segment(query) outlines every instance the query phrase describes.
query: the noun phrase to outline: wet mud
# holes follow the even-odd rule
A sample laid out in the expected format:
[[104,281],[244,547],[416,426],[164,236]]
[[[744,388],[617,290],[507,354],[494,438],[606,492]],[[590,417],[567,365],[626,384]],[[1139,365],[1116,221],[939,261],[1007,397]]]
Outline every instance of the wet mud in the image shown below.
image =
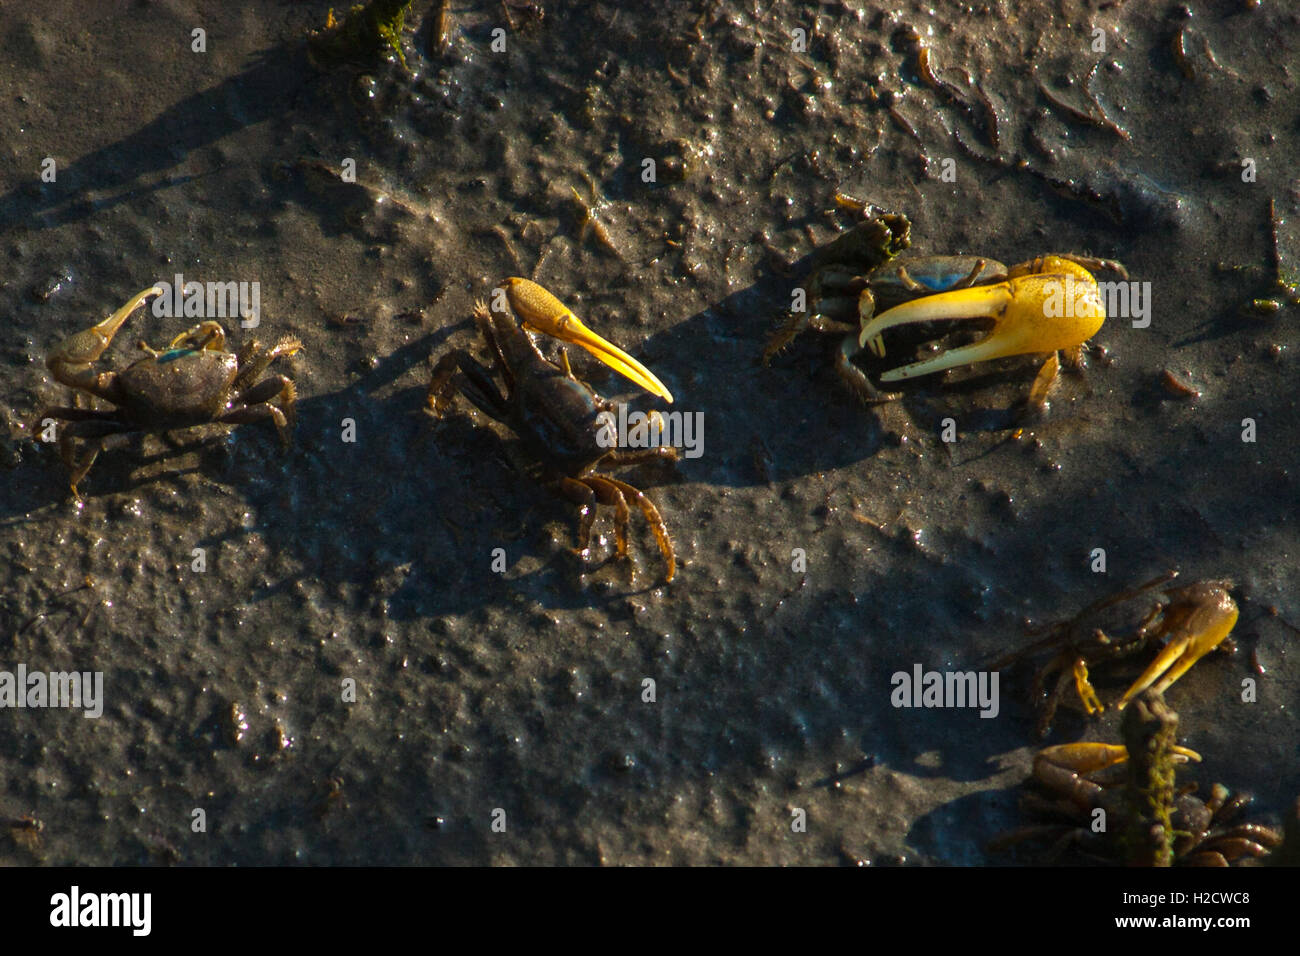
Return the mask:
[[[0,669],[103,671],[104,714],[9,708],[0,713],[0,818],[44,823],[0,832],[0,862],[24,864],[1000,864],[1034,859],[987,852],[988,840],[1021,820],[1016,799],[1039,741],[1024,675],[1001,674],[999,713],[892,706],[895,672],[973,670],[1099,598],[1177,567],[1185,580],[1231,578],[1240,609],[1236,655],[1209,654],[1168,692],[1183,743],[1206,757],[1188,779],[1255,793],[1252,818],[1275,824],[1300,792],[1296,568],[1300,467],[1294,366],[1299,312],[1276,280],[1298,272],[1300,16],[1281,3],[537,3],[544,16],[486,1],[453,5],[446,50],[426,4],[414,4],[397,57],[321,71],[309,61],[304,36],[324,24],[329,3],[18,3],[0,15],[0,230],[4,332],[0,339]],[[763,346],[792,302],[788,268],[849,226],[837,190],[911,217],[914,254],[972,253],[1014,264],[1051,251],[1115,258],[1150,289],[1150,326],[1112,316],[1082,371],[1064,371],[1046,414],[1016,435],[1001,413],[1034,379],[1028,359],[916,383],[899,403],[866,407],[843,387],[831,362],[838,340],[809,331],[764,367]],[[576,509],[532,480],[516,438],[463,401],[440,423],[423,413],[431,361],[452,348],[479,348],[470,307],[506,275],[531,276],[655,372],[705,427],[702,457],[624,472],[663,512],[682,566],[667,587],[653,535],[634,515],[631,566],[615,557],[613,519],[603,510],[588,561],[572,554]],[[306,348],[276,365],[298,383],[297,430],[286,454],[268,424],[111,438],[73,500],[56,446],[40,441],[39,412],[69,398],[44,365],[55,343],[179,272],[188,280],[260,283],[260,340],[297,336]],[[195,323],[138,312],[104,358],[117,369]],[[1090,719],[1067,697],[1049,741],[1118,740],[1119,714]],[[574,354],[575,371],[605,395],[656,407],[601,364]],[[1103,700],[1113,704],[1146,662],[1094,675]],[[225,321],[234,348],[255,333]]]

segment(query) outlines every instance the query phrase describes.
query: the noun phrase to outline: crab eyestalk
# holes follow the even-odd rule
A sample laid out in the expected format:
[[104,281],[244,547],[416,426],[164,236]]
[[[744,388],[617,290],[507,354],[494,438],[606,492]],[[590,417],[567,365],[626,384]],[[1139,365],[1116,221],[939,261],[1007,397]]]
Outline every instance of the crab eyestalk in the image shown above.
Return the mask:
[[529,280],[517,277],[511,277],[504,280],[507,297],[514,312],[523,320],[525,327],[551,336],[561,341],[582,347],[600,361],[651,393],[659,396],[669,403],[673,402],[673,395],[650,370],[625,352],[587,328],[573,313],[545,288]]
[[89,368],[106,350],[130,314],[151,296],[163,294],[163,290],[157,287],[151,287],[138,293],[110,316],[93,326],[71,336],[59,344],[47,358],[47,367],[58,381],[73,388],[83,388],[94,391],[98,376]]
[[993,328],[978,342],[943,352],[931,358],[880,374],[881,382],[901,381],[977,362],[1024,354],[1047,353],[1075,349],[1099,330],[1106,319],[1095,277],[1079,264],[1052,255],[1034,261],[1034,267],[1043,271],[1016,275],[1003,282],[939,293],[899,305],[863,322],[859,336],[859,348],[871,347],[878,354],[883,354],[882,332],[896,327],[919,323],[985,318],[993,320]]

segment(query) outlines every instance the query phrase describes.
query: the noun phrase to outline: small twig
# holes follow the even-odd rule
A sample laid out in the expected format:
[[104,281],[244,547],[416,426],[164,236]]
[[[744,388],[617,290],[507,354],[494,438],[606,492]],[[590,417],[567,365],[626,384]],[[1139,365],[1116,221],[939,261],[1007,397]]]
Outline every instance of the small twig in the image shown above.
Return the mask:
[[[582,212],[578,238],[580,243],[584,242],[589,231],[600,244],[620,260],[624,258],[622,252],[610,237],[602,222],[597,218],[593,207],[588,205],[576,188],[570,187],[572,195]],[[593,185],[593,195],[596,192]]]
[[451,0],[439,0],[435,14],[434,25],[430,32],[430,43],[431,53],[435,55],[444,56],[451,52],[453,23],[451,15]]
[[1112,132],[1126,140],[1131,139],[1130,134],[1105,115],[1104,109],[1094,95],[1085,88],[1091,104],[1097,112],[1090,112],[1070,104],[1053,93],[1040,78],[1037,84],[1041,93],[1052,106],[1071,117],[1083,123]]

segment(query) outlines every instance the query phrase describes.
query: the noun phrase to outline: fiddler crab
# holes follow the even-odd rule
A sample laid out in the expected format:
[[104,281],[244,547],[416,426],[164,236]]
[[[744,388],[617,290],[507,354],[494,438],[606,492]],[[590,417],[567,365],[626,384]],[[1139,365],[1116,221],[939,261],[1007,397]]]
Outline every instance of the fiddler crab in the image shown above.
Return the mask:
[[[442,356],[435,365],[427,394],[427,408],[436,418],[445,415],[454,391],[460,391],[482,412],[510,427],[544,468],[548,482],[581,507],[577,554],[586,558],[597,503],[615,507],[618,557],[628,556],[629,500],[635,503],[653,531],[666,565],[664,583],[673,579],[677,562],[664,520],[648,496],[626,482],[596,470],[599,466],[618,467],[654,460],[677,460],[678,449],[668,446],[620,450],[607,416],[616,407],[575,376],[563,348],[558,365],[545,358],[525,330],[533,330],[581,347],[634,382],[671,403],[672,395],[659,379],[628,354],[591,331],[550,292],[530,280],[512,277],[503,281],[508,310],[494,297],[492,307],[481,301],[474,304],[473,317],[505,385],[504,396],[493,381],[492,373],[461,348]],[[523,321],[522,329],[510,309]]]
[[[136,294],[108,318],[66,339],[56,347],[45,363],[57,381],[73,389],[76,401],[85,393],[115,406],[111,411],[61,405],[46,409],[41,416],[67,422],[60,430],[60,453],[70,472],[70,485],[73,495],[102,448],[102,438],[114,434],[138,432],[154,433],[212,423],[236,424],[272,420],[286,448],[289,444],[296,394],[294,383],[284,375],[261,376],[275,359],[301,351],[300,341],[286,337],[270,350],[251,340],[237,354],[225,351],[225,331],[216,321],[206,321],[175,337],[163,351],[154,350],[142,341],[137,346],[148,355],[119,371],[97,371],[93,365],[104,353],[129,316],[150,297],[163,294],[163,289],[152,287]],[[78,460],[75,445],[77,438],[92,442],[89,451]]]
[[1046,747],[1034,757],[1032,779],[1038,792],[1024,794],[1023,809],[1051,821],[1022,827],[997,837],[989,847],[996,851],[1027,840],[1052,839],[1051,859],[1071,845],[1102,861],[1149,866],[1227,866],[1239,860],[1262,857],[1281,844],[1282,836],[1268,826],[1231,822],[1252,799],[1247,795],[1230,796],[1228,788],[1215,783],[1207,801],[1194,797],[1195,785],[1176,788],[1175,768],[1202,758],[1196,752],[1177,745],[1178,716],[1165,702],[1162,695],[1151,688],[1138,696],[1122,721],[1123,745],[1083,742]]
[[[1038,736],[1046,736],[1062,699],[1072,684],[1089,716],[1101,713],[1105,710],[1090,679],[1089,668],[1109,661],[1122,659],[1164,642],[1157,655],[1117,702],[1117,709],[1123,709],[1144,690],[1165,691],[1206,654],[1221,646],[1236,649],[1228,637],[1238,619],[1239,609],[1229,592],[1233,582],[1222,580],[1199,581],[1176,587],[1166,587],[1179,573],[1172,570],[1138,586],[1098,601],[1067,621],[1050,626],[1044,638],[991,662],[996,670],[1047,651],[1053,654],[1035,675],[1033,694],[1039,708]],[[1137,599],[1157,595],[1135,624]]]
[[898,383],[975,363],[1019,355],[1047,354],[1030,391],[1030,403],[1041,406],[1059,370],[1059,352],[1077,367],[1086,341],[1100,329],[1106,316],[1093,270],[1111,269],[1127,279],[1127,273],[1117,261],[1067,254],[1044,255],[1011,267],[984,256],[899,256],[910,244],[910,221],[903,215],[883,212],[878,207],[837,196],[837,202],[858,212],[862,219],[851,229],[810,255],[811,276],[807,311],[797,312],[769,340],[763,355],[765,365],[805,328],[846,333],[834,362],[839,375],[865,403],[896,401],[902,393],[881,392],[854,359],[866,349],[879,359],[886,355],[884,333],[907,327],[921,332],[929,342],[951,330],[947,323],[968,321],[985,333],[979,340],[880,373],[881,383]]

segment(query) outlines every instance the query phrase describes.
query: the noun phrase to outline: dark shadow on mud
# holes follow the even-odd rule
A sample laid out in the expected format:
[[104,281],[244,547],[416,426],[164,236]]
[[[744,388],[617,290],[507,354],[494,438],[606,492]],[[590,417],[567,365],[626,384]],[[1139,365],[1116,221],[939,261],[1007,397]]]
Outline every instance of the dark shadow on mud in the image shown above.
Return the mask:
[[945,865],[980,866],[1034,862],[1011,853],[991,851],[988,844],[1002,832],[1012,827],[1016,820],[1016,791],[1012,789],[980,791],[954,800],[918,817],[907,834],[907,843],[932,859]]
[[[169,188],[184,180],[164,175],[194,151],[211,145],[244,127],[280,117],[304,103],[302,97],[323,95],[312,82],[318,75],[308,62],[304,43],[292,43],[266,50],[251,68],[217,85],[183,99],[132,134],[91,153],[61,171],[55,184],[25,184],[0,196],[0,221],[21,224],[22,230],[37,231],[78,221],[150,192]],[[140,181],[156,175],[158,179],[144,184]]]

